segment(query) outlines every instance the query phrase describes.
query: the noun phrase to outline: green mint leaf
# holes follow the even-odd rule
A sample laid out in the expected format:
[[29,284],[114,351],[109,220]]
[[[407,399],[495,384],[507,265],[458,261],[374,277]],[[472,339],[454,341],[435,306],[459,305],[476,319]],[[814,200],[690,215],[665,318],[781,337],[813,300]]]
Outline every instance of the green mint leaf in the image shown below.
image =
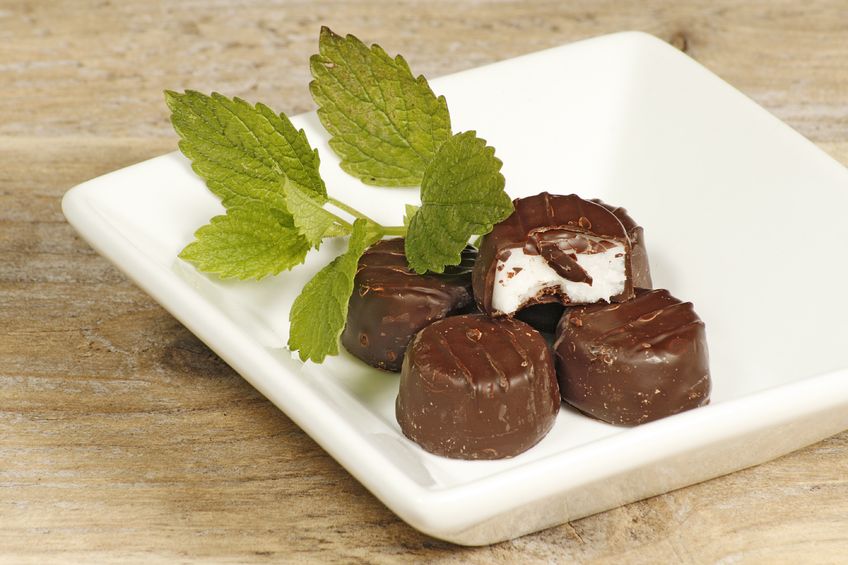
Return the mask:
[[180,258],[194,263],[199,270],[217,275],[222,278],[255,279],[278,274],[303,262],[311,246],[295,227],[290,214],[271,208],[262,202],[248,201],[240,205],[230,208],[225,215],[217,216],[195,233],[196,240],[187,246],[180,254]]
[[[323,208],[323,204],[326,203],[327,199],[306,191],[295,184],[290,182],[285,182],[283,189],[287,209],[292,216],[294,225],[302,236],[313,246],[318,248],[323,237],[335,226],[336,217],[331,213]],[[338,235],[334,229],[332,235]]]
[[420,184],[425,169],[443,143],[451,137],[450,118],[445,97],[436,97],[423,76],[414,77],[405,60],[399,55],[393,58],[376,44],[370,48],[352,35],[342,37],[323,27],[319,39],[319,54],[309,59],[313,79],[309,90],[319,107],[318,116],[331,135],[330,146],[340,156],[342,169],[367,184],[388,187],[415,186]]
[[403,225],[408,228],[412,218],[415,214],[419,208],[419,206],[409,204],[405,204],[405,211],[403,219]]
[[458,133],[443,145],[425,172],[421,186],[421,205],[410,221],[405,244],[406,254],[410,265],[417,273],[443,272],[445,266],[460,264],[462,250],[472,235],[482,235],[491,231],[493,225],[505,219],[513,210],[512,202],[504,190],[505,180],[500,171],[502,164],[494,155],[494,148],[487,146],[485,140],[476,137],[475,131]]
[[284,114],[277,114],[262,103],[254,106],[238,98],[230,99],[214,92],[211,96],[193,91],[182,93],[166,91],[166,101],[172,113],[171,121],[181,140],[178,147],[191,160],[194,171],[205,180],[210,190],[221,198],[225,207],[239,206],[248,202],[259,201],[284,210],[282,179],[287,178],[293,185],[322,197],[326,197],[326,188],[318,173],[319,161],[317,151],[310,146],[303,130],[297,131]]
[[346,321],[349,299],[354,287],[354,279],[359,259],[367,247],[380,238],[379,227],[365,220],[356,219],[346,252],[337,257],[314,276],[305,286],[294,302],[290,312],[290,335],[287,346],[292,350],[299,352],[299,356],[302,361],[310,360],[321,364],[327,355],[337,355],[339,350],[338,341]]

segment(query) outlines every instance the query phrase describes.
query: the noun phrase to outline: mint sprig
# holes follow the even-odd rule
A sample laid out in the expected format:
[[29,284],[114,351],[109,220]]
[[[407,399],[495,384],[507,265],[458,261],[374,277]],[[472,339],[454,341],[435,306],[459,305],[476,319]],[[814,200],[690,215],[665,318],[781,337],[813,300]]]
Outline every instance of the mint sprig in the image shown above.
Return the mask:
[[286,181],[283,187],[284,198],[286,206],[292,217],[293,223],[299,233],[313,246],[317,248],[324,237],[343,235],[349,232],[351,225],[325,209],[323,205],[327,203],[328,199],[319,195],[311,193],[301,188],[297,184]]
[[171,121],[180,138],[179,148],[192,162],[192,168],[203,179],[212,192],[221,198],[225,208],[251,201],[260,201],[284,210],[281,186],[284,178],[304,189],[322,197],[326,197],[326,188],[320,176],[318,153],[310,145],[303,130],[297,130],[284,114],[277,114],[263,104],[252,105],[238,98],[229,99],[217,93],[207,95],[194,91],[181,92],[165,91],[166,102],[171,111]]
[[445,98],[436,96],[423,76],[415,77],[401,55],[391,57],[378,45],[367,46],[352,34],[342,37],[323,26],[319,39],[319,53],[310,59],[310,68],[314,79],[310,84],[310,90],[318,106],[318,117],[331,136],[329,145],[341,157],[341,168],[369,185],[389,187],[417,186],[421,181],[424,171],[440,147],[451,135],[450,117]]
[[294,351],[298,351],[300,359],[321,363],[327,355],[338,355],[338,341],[345,324],[350,296],[353,290],[354,278],[359,260],[366,248],[382,237],[382,232],[367,220],[357,219],[354,224],[346,252],[337,257],[314,276],[305,286],[293,304],[290,313],[290,335],[287,346]]
[[215,274],[222,278],[258,279],[287,270],[303,262],[311,245],[294,226],[292,216],[258,201],[250,201],[228,209],[227,214],[213,217],[209,224],[200,228],[195,234],[196,240],[188,245],[180,254],[180,258],[192,262],[202,271]]
[[196,231],[195,238],[179,255],[202,271],[224,278],[257,279],[281,273],[303,262],[311,248],[318,248],[325,238],[350,236],[347,250],[318,272],[305,286],[291,308],[289,347],[303,359],[318,362],[338,353],[338,338],[343,330],[359,258],[367,247],[387,235],[407,236],[406,249],[410,264],[417,272],[442,272],[445,266],[458,263],[471,234],[483,235],[512,211],[494,150],[470,131],[452,136],[445,98],[436,96],[422,76],[415,78],[402,56],[390,57],[377,45],[369,47],[353,36],[342,37],[322,27],[318,53],[309,62],[315,79],[309,87],[319,105],[318,116],[331,135],[330,146],[341,158],[341,167],[367,184],[391,187],[421,185],[422,206],[406,205],[402,226],[382,226],[348,204],[330,196],[320,175],[318,153],[285,116],[261,104],[252,105],[240,99],[191,91],[165,93],[173,125],[180,137],[179,147],[197,173],[228,210]]
[[505,180],[500,171],[503,163],[494,156],[494,148],[487,146],[485,140],[476,137],[475,131],[458,133],[442,146],[425,173],[421,186],[422,205],[409,220],[405,249],[410,266],[420,274],[430,271],[443,273],[445,266],[460,264],[462,252],[472,235],[489,233],[494,225],[509,216],[513,208],[509,197],[504,190]]

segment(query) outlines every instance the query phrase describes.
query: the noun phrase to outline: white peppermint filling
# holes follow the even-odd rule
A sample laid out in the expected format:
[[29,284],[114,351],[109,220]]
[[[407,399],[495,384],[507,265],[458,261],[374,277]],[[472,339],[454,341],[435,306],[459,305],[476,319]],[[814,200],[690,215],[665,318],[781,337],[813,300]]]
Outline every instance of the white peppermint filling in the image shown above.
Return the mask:
[[611,249],[598,253],[576,255],[576,261],[592,279],[592,284],[570,281],[562,277],[551,268],[542,256],[525,254],[522,248],[513,248],[505,261],[498,261],[492,298],[492,307],[497,311],[507,314],[512,314],[521,308],[544,289],[555,287],[559,294],[567,296],[570,303],[577,304],[589,304],[608,299],[623,292],[626,280],[625,261],[625,246],[616,243]]

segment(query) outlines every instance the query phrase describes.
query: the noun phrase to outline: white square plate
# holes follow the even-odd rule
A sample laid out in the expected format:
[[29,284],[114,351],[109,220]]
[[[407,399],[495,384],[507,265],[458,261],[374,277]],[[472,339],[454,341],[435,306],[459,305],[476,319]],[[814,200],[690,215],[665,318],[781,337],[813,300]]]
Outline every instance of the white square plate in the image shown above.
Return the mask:
[[[612,427],[563,408],[554,429],[539,445],[511,460],[475,462],[450,460],[426,453],[402,435],[393,415],[398,376],[375,371],[344,353],[320,365],[299,363],[286,349],[288,308],[304,283],[343,246],[328,244],[295,271],[259,282],[222,282],[205,276],[175,258],[197,228],[223,209],[179,154],[169,154],[95,179],[70,190],[62,203],[67,218],[85,239],[160,303],[289,416],[396,514],[423,533],[462,544],[486,544],[514,537],[766,461],[848,428],[848,304],[845,300],[848,191],[848,171],[794,131],[688,57],[650,35],[623,32],[533,54],[431,81],[436,92],[447,96],[456,131],[475,129],[497,149],[512,197],[542,192],[577,193],[627,207],[645,229],[655,283],[694,303],[707,327],[715,389],[711,406],[631,429]],[[368,188],[342,172],[314,112],[293,118],[321,153],[321,171],[331,194],[355,204],[380,222],[397,224],[404,203],[417,201],[417,190]]]

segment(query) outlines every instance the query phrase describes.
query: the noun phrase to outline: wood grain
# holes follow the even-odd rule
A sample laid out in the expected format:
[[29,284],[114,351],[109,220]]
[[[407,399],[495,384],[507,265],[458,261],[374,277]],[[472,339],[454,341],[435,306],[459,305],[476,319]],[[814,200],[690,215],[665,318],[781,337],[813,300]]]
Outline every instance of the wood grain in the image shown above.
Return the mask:
[[50,2],[1,0],[0,11],[0,562],[299,562],[374,563],[404,562],[535,563],[561,562],[636,563],[841,563],[848,557],[848,432],[761,466],[488,548],[461,548],[425,537],[398,520],[296,427],[161,308],[83,243],[60,215],[60,196],[75,183],[175,148],[161,94],[164,88],[199,88],[261,100],[290,113],[311,109],[306,61],[315,48],[318,26],[324,23],[406,54],[415,70],[434,76],[608,32],[640,28],[674,43],[844,162],[848,161],[848,5],[844,1],[662,2],[657,1],[487,2],[258,2],[192,1]]

